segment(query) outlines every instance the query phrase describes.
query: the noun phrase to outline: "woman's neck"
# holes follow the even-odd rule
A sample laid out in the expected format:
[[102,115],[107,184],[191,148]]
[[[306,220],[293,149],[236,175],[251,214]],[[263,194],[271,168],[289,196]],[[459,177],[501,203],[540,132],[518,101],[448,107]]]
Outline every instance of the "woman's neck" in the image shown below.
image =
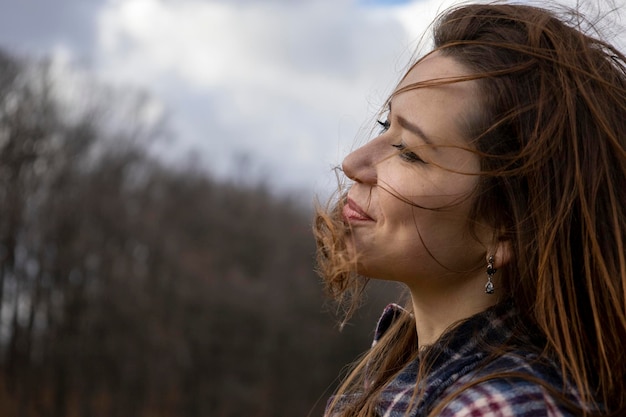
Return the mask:
[[410,287],[419,346],[421,348],[435,343],[444,332],[452,325],[457,322],[470,317],[496,304],[499,297],[495,294],[485,294],[483,279],[481,275],[474,278],[464,280],[445,287],[427,288],[420,288]]

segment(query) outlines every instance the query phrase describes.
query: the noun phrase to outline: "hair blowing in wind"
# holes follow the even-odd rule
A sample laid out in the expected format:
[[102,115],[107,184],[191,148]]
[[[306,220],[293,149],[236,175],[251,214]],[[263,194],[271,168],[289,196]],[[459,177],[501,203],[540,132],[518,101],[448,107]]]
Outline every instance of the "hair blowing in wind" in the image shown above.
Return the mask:
[[[431,85],[476,80],[480,89],[480,114],[469,122],[469,149],[479,157],[481,168],[469,225],[487,222],[511,245],[511,260],[501,271],[500,293],[513,300],[520,319],[511,342],[524,333],[532,333],[541,357],[555,362],[580,397],[577,405],[565,397],[561,401],[580,415],[626,416],[626,167],[626,57],[594,31],[594,26],[576,11],[550,10],[528,5],[496,4],[462,5],[443,13],[433,25],[434,51],[451,58],[468,70],[469,75],[432,81]],[[362,394],[356,404],[335,415],[366,416],[373,415],[377,395],[407,361],[418,356],[415,332],[407,315],[354,367],[337,394]],[[345,191],[327,209],[319,208],[313,229],[318,243],[318,269],[332,295],[355,306],[366,279],[356,269],[359,254],[348,254],[344,241],[350,236],[350,228],[341,216],[341,208],[345,203]],[[395,91],[392,96],[425,86],[410,84]],[[509,348],[506,343],[491,351],[494,355]],[[445,401],[429,411],[435,416],[445,405]],[[487,378],[507,377],[503,372]],[[420,375],[429,371],[424,364]],[[416,387],[415,401],[421,394]]]

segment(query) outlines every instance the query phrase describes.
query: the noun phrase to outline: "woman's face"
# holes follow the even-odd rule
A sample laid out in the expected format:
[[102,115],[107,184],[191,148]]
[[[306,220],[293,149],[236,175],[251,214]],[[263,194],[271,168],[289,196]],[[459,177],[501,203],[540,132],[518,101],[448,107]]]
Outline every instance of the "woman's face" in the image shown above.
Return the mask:
[[[348,193],[348,200],[343,212],[344,218],[351,226],[347,247],[358,254],[359,273],[371,277],[400,281],[412,285],[440,286],[453,284],[457,279],[468,279],[468,274],[483,277],[487,247],[470,234],[468,216],[474,199],[472,193],[477,185],[480,162],[477,155],[467,150],[468,140],[465,128],[479,107],[478,88],[474,80],[438,86],[413,89],[398,94],[393,97],[383,133],[347,156],[343,162],[343,170],[354,182]],[[399,87],[439,78],[467,75],[467,71],[452,58],[434,53],[412,68]],[[475,228],[479,239],[490,237],[487,228],[481,226]]]

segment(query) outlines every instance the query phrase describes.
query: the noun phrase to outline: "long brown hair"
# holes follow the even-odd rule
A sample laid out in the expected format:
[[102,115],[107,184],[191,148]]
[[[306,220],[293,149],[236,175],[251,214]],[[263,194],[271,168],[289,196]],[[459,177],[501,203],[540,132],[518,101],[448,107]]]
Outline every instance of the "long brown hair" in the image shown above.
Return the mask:
[[[542,338],[542,355],[556,359],[586,404],[602,404],[607,415],[626,415],[626,184],[626,57],[590,31],[594,28],[573,10],[564,14],[526,5],[484,4],[459,6],[440,15],[434,26],[435,49],[464,65],[478,82],[482,93],[482,113],[470,128],[471,147],[482,158],[481,178],[471,217],[488,222],[510,240],[513,256],[507,268],[503,291],[514,296],[515,305],[527,326]],[[407,316],[393,328],[387,338],[362,359],[338,393],[350,393],[365,380],[365,369],[376,369],[377,379],[356,408],[341,415],[370,416],[377,392],[394,377],[394,372],[416,355],[417,344]],[[341,194],[332,210],[318,210],[314,230],[318,243],[318,268],[334,296],[357,295],[362,282],[340,242],[345,238],[345,228],[338,211],[342,204]]]

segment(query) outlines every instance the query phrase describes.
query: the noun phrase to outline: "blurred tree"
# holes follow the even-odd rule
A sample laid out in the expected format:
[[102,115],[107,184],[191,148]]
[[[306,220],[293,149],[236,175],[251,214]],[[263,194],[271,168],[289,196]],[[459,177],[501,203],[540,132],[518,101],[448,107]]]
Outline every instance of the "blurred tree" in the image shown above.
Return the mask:
[[[323,297],[312,264],[314,248],[309,226],[311,213],[307,205],[293,195],[275,195],[261,182],[218,182],[199,169],[170,169],[146,155],[145,144],[160,132],[142,124],[141,116],[119,128],[96,117],[102,111],[69,111],[56,95],[48,65],[19,59],[0,52],[0,405],[4,416],[108,416],[268,416],[321,415],[327,394],[341,368],[368,346],[374,317],[394,288],[378,286],[372,293],[377,310],[340,336],[330,315],[322,311]],[[108,95],[96,108],[116,108],[116,95]]]

